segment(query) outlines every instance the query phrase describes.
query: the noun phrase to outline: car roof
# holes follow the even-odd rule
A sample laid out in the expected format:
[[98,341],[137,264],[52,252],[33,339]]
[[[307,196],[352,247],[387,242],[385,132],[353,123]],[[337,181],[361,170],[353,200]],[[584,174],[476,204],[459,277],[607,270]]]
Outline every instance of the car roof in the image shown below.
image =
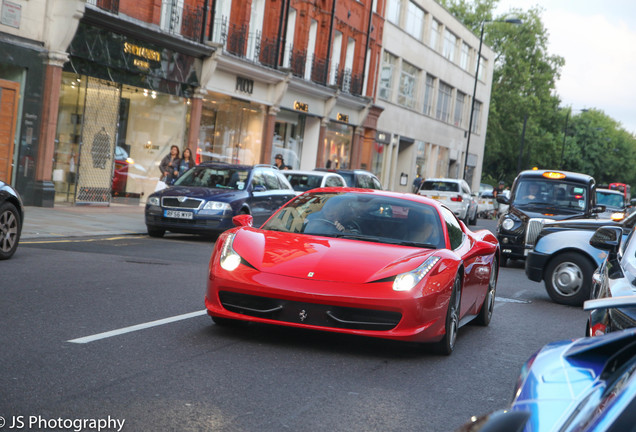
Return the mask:
[[323,177],[327,175],[334,175],[338,176],[340,175],[335,172],[327,171],[322,171],[302,170],[285,170],[281,172],[286,175],[289,174],[310,175],[320,176]]
[[565,177],[563,180],[579,182],[584,183],[596,183],[592,176],[580,173],[566,171],[560,170],[549,170],[545,169],[543,170],[526,170],[519,173],[515,181],[522,178],[539,178],[546,179],[543,174],[545,173],[554,172],[563,174]]
[[596,191],[605,193],[618,195],[623,196],[624,196],[624,193],[620,191],[616,190],[600,188],[597,188]]
[[248,169],[249,170],[258,167],[263,167],[277,169],[275,166],[266,164],[257,164],[253,165],[239,164],[230,164],[222,162],[203,162],[197,165],[197,166],[201,167],[220,168]]
[[460,179],[448,178],[427,178],[423,181],[440,181],[447,182],[460,183],[464,180]]

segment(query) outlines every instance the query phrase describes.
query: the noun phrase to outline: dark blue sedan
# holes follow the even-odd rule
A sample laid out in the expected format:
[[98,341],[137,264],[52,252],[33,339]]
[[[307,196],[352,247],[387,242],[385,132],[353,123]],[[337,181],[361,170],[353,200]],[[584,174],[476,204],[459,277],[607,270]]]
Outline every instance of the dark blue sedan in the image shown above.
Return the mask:
[[270,165],[233,165],[221,163],[202,163],[188,171],[176,181],[174,185],[152,194],[148,198],[145,209],[145,221],[149,236],[160,237],[166,232],[212,235],[218,234],[232,227],[232,217],[241,214],[252,214],[255,226],[261,225],[279,208],[296,195],[284,174]]

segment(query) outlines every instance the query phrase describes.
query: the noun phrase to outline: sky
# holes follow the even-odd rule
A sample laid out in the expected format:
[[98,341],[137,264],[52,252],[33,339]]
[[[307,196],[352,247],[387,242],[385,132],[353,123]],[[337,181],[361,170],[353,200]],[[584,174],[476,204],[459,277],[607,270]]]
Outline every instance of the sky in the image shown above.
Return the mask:
[[632,134],[636,134],[636,0],[499,0],[499,4],[495,12],[495,17],[516,9],[527,10],[535,6],[542,8],[541,18],[548,33],[548,48],[549,54],[562,56],[565,60],[565,64],[561,71],[561,76],[556,85],[556,91],[562,102],[563,107],[571,107],[574,115],[582,109],[598,109],[621,124],[623,128]]

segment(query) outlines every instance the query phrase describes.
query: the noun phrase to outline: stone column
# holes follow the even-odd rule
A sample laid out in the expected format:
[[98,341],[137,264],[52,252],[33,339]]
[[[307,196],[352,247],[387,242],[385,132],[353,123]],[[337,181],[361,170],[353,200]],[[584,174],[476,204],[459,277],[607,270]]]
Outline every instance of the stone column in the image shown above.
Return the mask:
[[325,168],[325,148],[324,141],[326,136],[327,126],[330,120],[326,117],[321,120],[317,151],[316,160],[316,168]]
[[62,69],[64,64],[68,59],[68,53],[51,51],[46,54],[41,120],[36,167],[34,191],[34,205],[42,207],[54,207],[55,190],[52,180],[53,158],[55,150],[55,140],[57,125],[59,105],[59,99],[62,80]]
[[206,89],[197,88],[193,96],[190,100],[190,117],[188,135],[187,144],[187,148],[189,148],[194,158],[196,159],[199,137],[202,108],[203,98],[207,93]]
[[267,164],[271,164],[273,144],[274,131],[277,115],[280,110],[280,108],[276,106],[269,106],[262,109],[267,110],[267,114],[265,118],[265,122],[263,130],[260,163]]

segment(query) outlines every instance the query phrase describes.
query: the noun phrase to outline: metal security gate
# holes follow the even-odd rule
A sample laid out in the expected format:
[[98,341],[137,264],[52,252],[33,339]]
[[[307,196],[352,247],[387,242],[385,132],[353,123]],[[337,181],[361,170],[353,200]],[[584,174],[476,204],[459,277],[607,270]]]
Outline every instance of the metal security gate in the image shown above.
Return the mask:
[[86,94],[81,136],[80,159],[78,170],[76,204],[94,204],[109,205],[111,198],[113,167],[113,159],[115,147],[120,99],[120,88],[118,84],[86,76]]

